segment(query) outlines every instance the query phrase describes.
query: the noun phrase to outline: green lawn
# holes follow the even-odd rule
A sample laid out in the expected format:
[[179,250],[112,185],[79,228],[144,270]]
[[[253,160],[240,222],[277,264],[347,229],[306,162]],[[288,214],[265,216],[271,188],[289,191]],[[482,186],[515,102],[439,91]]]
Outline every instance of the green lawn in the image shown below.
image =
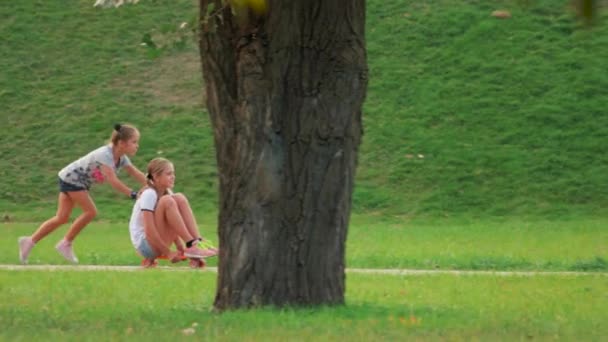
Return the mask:
[[[463,0],[457,3],[445,0],[367,0],[366,41],[369,63],[369,86],[363,117],[365,132],[360,152],[346,255],[347,267],[386,268],[566,271],[592,271],[591,275],[518,277],[482,276],[391,276],[347,274],[346,306],[331,308],[238,311],[219,315],[211,312],[217,277],[212,272],[149,270],[138,272],[82,272],[0,271],[0,341],[60,340],[65,341],[116,341],[193,339],[181,331],[193,327],[195,339],[228,341],[391,340],[509,341],[537,340],[602,341],[608,336],[608,214],[608,159],[606,97],[608,86],[608,14],[602,1],[596,25],[585,29],[562,0]],[[198,1],[150,0],[112,10],[93,8],[94,0],[0,1],[0,118],[3,124],[0,139],[0,221],[0,264],[18,264],[16,237],[31,233],[56,210],[56,174],[65,164],[106,142],[114,122],[130,122],[141,128],[141,148],[133,161],[142,170],[151,158],[164,155],[176,164],[177,190],[187,193],[200,220],[202,232],[216,242],[217,176],[211,124],[204,109],[199,58],[195,40],[178,26],[195,18]],[[76,240],[75,248],[82,264],[139,265],[139,259],[129,242],[127,223],[132,203],[102,186],[92,190],[100,215]],[[66,264],[52,248],[65,232],[65,226],[35,247],[30,259],[32,264]],[[500,21],[489,15],[494,9],[510,9],[512,18]],[[160,47],[154,50],[140,44],[149,37]]]
[[29,341],[37,339],[71,341],[168,340],[193,338],[184,335],[183,329],[193,328],[196,340],[248,341],[323,340],[369,341],[384,340],[432,340],[481,341],[548,340],[599,341],[608,336],[608,311],[604,309],[608,303],[608,276],[550,276],[528,277],[464,276],[390,276],[348,275],[346,305],[332,308],[274,310],[269,308],[249,311],[229,312],[219,315],[210,311],[215,291],[215,274],[207,272],[179,272],[148,270],[140,272],[68,272],[0,271],[0,341]]
[[[468,269],[517,270],[608,271],[608,219],[586,219],[558,221],[537,221],[486,219],[477,221],[449,220],[403,222],[395,219],[379,218],[372,216],[355,216],[352,221],[347,242],[347,267],[362,268]],[[81,262],[85,264],[135,265],[140,261],[130,243],[127,224],[94,222],[84,230],[75,242],[75,250]],[[3,237],[0,241],[0,264],[18,264],[16,240],[18,236],[31,234],[39,223],[11,223],[2,225]],[[61,264],[65,262],[52,247],[68,229],[64,226],[37,245],[30,256],[30,264]],[[200,218],[201,232],[216,243],[218,242],[213,219]],[[209,265],[216,264],[214,259]]]

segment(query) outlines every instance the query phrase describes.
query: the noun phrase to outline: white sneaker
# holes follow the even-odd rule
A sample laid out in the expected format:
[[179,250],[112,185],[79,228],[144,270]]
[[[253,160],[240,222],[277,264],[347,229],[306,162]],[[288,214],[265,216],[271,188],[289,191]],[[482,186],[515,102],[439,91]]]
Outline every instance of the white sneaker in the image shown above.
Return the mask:
[[28,256],[35,244],[32,240],[31,237],[27,236],[29,237],[21,237],[18,239],[19,251],[19,257],[22,264],[27,264],[28,262]]
[[78,259],[75,255],[72,248],[72,243],[67,241],[63,238],[55,247],[58,252],[68,261],[72,263],[78,263]]

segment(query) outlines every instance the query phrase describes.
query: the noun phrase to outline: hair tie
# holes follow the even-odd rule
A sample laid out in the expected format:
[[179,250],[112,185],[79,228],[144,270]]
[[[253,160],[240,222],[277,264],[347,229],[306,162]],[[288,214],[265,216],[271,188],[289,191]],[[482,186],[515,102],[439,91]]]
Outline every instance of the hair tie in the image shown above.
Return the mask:
[[118,132],[120,132],[120,130],[122,127],[122,125],[118,123],[114,125],[114,129]]

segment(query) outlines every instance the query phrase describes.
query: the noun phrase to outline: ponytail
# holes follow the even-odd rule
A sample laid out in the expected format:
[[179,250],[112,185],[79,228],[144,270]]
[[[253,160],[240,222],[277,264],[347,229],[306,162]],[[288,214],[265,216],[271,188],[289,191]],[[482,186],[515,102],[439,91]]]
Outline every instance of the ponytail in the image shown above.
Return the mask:
[[127,124],[123,124],[118,123],[114,124],[112,133],[110,139],[109,143],[113,145],[117,145],[119,141],[127,141],[137,134],[139,134],[138,130],[134,126]]

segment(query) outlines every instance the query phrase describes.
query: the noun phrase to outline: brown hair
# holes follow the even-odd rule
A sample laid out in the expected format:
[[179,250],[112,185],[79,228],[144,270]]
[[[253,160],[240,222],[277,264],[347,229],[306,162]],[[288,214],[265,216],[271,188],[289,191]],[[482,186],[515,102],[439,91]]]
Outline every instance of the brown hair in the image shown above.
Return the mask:
[[113,146],[117,145],[119,141],[127,141],[137,134],[139,134],[137,128],[132,125],[128,124],[115,124],[114,129],[110,138],[110,142]]

